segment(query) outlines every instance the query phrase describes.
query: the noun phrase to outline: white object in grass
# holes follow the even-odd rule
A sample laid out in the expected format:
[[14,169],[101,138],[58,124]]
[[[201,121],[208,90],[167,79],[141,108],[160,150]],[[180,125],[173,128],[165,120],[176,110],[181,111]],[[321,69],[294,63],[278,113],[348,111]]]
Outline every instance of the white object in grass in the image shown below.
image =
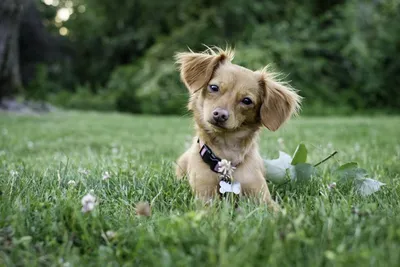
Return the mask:
[[85,175],[89,175],[90,171],[89,173],[89,170],[82,168],[80,168],[79,167],[78,172]]
[[69,180],[67,184],[70,186],[73,186],[77,183],[73,180]]
[[236,168],[237,167],[232,166],[231,162],[225,159],[223,159],[219,162],[218,163],[218,172],[222,174],[222,175],[226,177],[230,177],[231,178],[233,173]]
[[355,181],[355,187],[358,193],[363,196],[367,196],[379,191],[381,186],[385,185],[385,184],[379,181],[369,178],[362,178],[364,179],[359,179]]
[[111,176],[109,172],[107,171],[106,171],[103,173],[102,180],[106,180],[110,178]]
[[82,208],[82,212],[88,212],[92,211],[95,207],[96,203],[96,197],[89,193],[82,198],[81,202],[83,207]]
[[268,180],[276,184],[282,184],[287,181],[287,177],[286,174],[288,170],[289,174],[289,175],[292,180],[296,178],[295,166],[291,165],[292,159],[292,157],[284,152],[280,151],[279,152],[279,157],[276,159],[268,160],[264,160],[264,161],[266,168],[266,176]]
[[241,186],[239,182],[235,182],[231,184],[227,182],[221,180],[219,184],[220,186],[219,192],[222,194],[229,192],[233,192],[235,194],[240,194],[241,190]]

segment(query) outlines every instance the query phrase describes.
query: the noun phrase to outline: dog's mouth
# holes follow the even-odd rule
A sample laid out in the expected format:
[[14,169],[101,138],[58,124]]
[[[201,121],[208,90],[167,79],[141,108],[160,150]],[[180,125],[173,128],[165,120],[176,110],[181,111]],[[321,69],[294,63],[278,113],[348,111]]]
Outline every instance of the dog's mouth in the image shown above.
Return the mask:
[[209,120],[208,123],[214,128],[221,130],[227,129],[223,122],[213,121],[215,120]]
[[210,127],[211,127],[213,131],[220,132],[230,132],[235,131],[239,128],[234,128],[230,127],[224,122],[220,122],[213,120],[209,120],[208,123]]

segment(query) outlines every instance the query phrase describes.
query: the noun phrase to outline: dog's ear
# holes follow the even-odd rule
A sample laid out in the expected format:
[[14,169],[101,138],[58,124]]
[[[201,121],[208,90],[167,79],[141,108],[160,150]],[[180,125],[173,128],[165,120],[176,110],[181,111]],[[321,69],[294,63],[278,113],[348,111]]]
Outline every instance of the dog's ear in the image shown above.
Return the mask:
[[260,86],[263,91],[263,101],[260,110],[260,116],[262,124],[271,131],[275,131],[279,129],[285,121],[289,119],[292,115],[296,115],[300,108],[300,104],[302,97],[297,94],[291,87],[281,82],[277,81],[272,73],[268,73],[264,68],[264,70],[257,72],[261,74],[260,82]]
[[213,74],[218,65],[225,60],[231,57],[230,51],[226,51],[218,50],[220,53],[216,53],[212,50],[211,53],[204,53],[184,52],[175,54],[176,63],[179,64],[180,72],[180,76],[182,80],[190,92],[192,93],[203,87],[207,85]]

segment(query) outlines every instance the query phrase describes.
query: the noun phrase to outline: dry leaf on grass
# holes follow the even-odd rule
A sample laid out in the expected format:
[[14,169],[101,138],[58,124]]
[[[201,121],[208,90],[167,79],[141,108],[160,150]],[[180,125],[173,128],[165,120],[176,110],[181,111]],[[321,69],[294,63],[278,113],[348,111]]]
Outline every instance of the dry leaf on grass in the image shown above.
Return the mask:
[[144,216],[148,217],[151,216],[151,208],[149,203],[147,202],[140,202],[136,204],[136,214],[141,215],[139,216]]

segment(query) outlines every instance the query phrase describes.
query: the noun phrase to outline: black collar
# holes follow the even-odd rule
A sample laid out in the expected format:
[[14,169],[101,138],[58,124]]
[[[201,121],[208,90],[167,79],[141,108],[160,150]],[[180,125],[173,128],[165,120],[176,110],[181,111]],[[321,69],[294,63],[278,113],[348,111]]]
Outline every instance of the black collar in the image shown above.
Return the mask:
[[[199,153],[204,162],[208,165],[213,172],[219,173],[218,168],[218,163],[222,160],[214,154],[210,147],[209,147],[205,144],[204,143],[200,149]],[[235,208],[239,207],[238,206],[238,195],[234,195],[235,204]],[[218,185],[218,193],[221,198],[222,198],[226,197],[226,193],[223,194],[219,191],[220,185]],[[200,145],[200,140],[198,138],[197,143],[199,143]]]
[[[217,173],[219,173],[218,170],[218,164],[221,160],[220,158],[216,156],[210,148],[205,144],[200,148],[200,149],[199,153],[204,162],[209,166],[211,170]],[[200,143],[200,140],[198,139],[197,143]]]

